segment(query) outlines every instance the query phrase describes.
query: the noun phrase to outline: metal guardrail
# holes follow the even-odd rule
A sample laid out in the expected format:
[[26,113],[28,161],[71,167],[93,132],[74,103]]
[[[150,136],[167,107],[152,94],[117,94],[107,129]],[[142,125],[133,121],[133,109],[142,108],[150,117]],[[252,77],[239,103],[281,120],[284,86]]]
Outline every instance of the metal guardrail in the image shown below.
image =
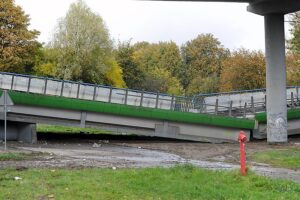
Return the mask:
[[[198,94],[193,97],[193,102],[195,102],[196,106],[207,105],[213,105],[205,108],[207,113],[207,111],[213,112],[216,106],[220,107],[219,112],[227,113],[228,115],[248,117],[246,116],[259,112],[266,112],[266,89],[257,89],[255,90],[248,90],[228,92],[221,93],[203,94]],[[300,86],[288,86],[286,92],[287,90],[287,107],[291,108],[300,107],[299,88]]]
[[[264,112],[266,109],[266,97],[265,90],[263,89],[247,91],[240,91],[228,93],[219,93],[198,95],[191,97],[177,96],[129,89],[125,88],[115,88],[115,87],[62,80],[45,77],[17,74],[4,72],[0,72],[0,89],[20,91],[23,92],[57,96],[94,101],[98,101],[112,103],[143,107],[162,109],[175,111],[210,114],[237,117],[252,118],[256,112]],[[300,106],[298,87],[287,87],[288,100],[287,98],[287,106],[291,108]]]
[[62,80],[45,77],[41,77],[28,75],[0,72],[0,89],[10,90],[47,95],[59,96],[63,97],[87,100],[121,104],[143,107],[171,110],[186,112],[191,112],[198,113],[199,110],[193,108],[192,98],[187,97],[170,95],[129,89],[125,88],[117,88],[108,86],[84,83],[65,80]]

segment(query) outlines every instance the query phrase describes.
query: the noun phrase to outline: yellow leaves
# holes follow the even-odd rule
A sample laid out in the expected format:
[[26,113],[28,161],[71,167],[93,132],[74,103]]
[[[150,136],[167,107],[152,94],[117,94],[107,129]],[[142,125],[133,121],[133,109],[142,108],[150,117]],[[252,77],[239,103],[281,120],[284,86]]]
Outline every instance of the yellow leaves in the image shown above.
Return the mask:
[[114,61],[111,61],[111,65],[107,72],[106,71],[106,75],[105,73],[106,78],[110,84],[116,87],[122,88],[126,87],[126,85],[123,79],[122,74],[123,74],[122,70],[118,64]]
[[57,72],[57,68],[55,64],[48,62],[49,63],[44,63],[38,66],[35,66],[34,70],[37,75],[42,76],[55,77],[55,76]]

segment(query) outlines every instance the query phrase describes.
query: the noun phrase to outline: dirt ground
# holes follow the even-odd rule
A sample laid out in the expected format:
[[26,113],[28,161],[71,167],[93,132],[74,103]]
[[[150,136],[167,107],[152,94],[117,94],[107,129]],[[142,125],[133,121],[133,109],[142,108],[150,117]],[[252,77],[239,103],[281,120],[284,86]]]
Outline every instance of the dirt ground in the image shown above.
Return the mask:
[[[179,164],[190,163],[200,167],[212,169],[235,169],[239,168],[239,144],[216,144],[181,141],[152,138],[117,136],[93,137],[80,136],[75,138],[67,135],[55,139],[51,135],[40,139],[37,144],[28,144],[16,142],[8,142],[9,151],[16,152],[21,152],[30,154],[35,153],[30,159],[19,161],[4,161],[0,162],[0,168],[4,168],[9,167],[18,169],[35,168],[72,168],[95,167],[127,168],[142,167],[153,167],[157,166],[166,167],[173,166]],[[265,164],[255,163],[251,160],[251,156],[254,152],[291,147],[300,148],[300,138],[292,138],[287,145],[269,145],[264,141],[255,141],[246,144],[247,160],[247,164],[251,166],[251,169],[260,174],[277,178],[285,178],[300,182],[300,172],[295,170],[273,168]]]

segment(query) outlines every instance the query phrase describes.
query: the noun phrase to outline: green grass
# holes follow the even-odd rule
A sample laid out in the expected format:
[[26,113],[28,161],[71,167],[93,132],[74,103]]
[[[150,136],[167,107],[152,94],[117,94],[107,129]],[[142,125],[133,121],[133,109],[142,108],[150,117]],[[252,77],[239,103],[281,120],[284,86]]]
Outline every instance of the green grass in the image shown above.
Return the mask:
[[252,156],[254,161],[264,163],[269,164],[276,167],[281,167],[293,169],[300,169],[300,149],[292,148],[293,149],[275,150],[266,151],[262,152],[258,152],[256,153]]
[[99,134],[111,134],[114,132],[104,130],[89,128],[70,127],[64,126],[48,125],[38,124],[37,127],[37,132],[42,133],[70,133],[75,134],[82,133]]
[[0,161],[16,160],[24,160],[26,159],[26,155],[21,153],[13,153],[9,152],[11,153],[0,153]]
[[0,161],[18,161],[34,159],[38,158],[46,154],[47,153],[34,152],[28,153],[12,152],[0,152]]
[[[28,199],[51,199],[53,196],[56,200],[97,199],[111,200],[118,199],[138,200],[157,199],[178,199],[182,200],[203,199],[214,199],[218,200],[225,199],[262,199],[266,200],[271,199],[299,199],[300,191],[300,185],[292,182],[281,180],[273,180],[251,174],[243,178],[237,171],[230,172],[214,171],[205,170],[189,166],[180,166],[172,168],[125,169],[110,170],[110,169],[57,169],[33,169],[22,171],[18,171],[11,169],[0,170],[0,199],[15,199],[19,200]],[[16,176],[23,178],[17,181],[13,179]]]

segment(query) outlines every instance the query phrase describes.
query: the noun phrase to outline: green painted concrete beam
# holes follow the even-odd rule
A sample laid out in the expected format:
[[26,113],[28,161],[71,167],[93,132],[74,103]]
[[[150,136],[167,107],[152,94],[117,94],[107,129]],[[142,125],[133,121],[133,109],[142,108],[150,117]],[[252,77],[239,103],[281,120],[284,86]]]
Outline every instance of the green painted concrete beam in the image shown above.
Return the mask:
[[[296,119],[300,119],[300,109],[298,108],[296,109],[291,109],[287,111],[287,119],[289,120]],[[255,116],[256,120],[260,123],[266,123],[267,121],[266,112],[262,112],[264,113],[257,113]]]
[[132,117],[137,117],[141,118],[162,120],[178,122],[198,124],[225,127],[244,129],[254,129],[255,125],[255,120],[212,115],[173,111],[160,109],[148,108],[133,106],[118,104],[109,103],[94,101],[75,99],[63,97],[43,95],[21,92],[13,91],[9,91],[9,95],[15,104],[46,107],[60,109],[75,110],[88,111]]

